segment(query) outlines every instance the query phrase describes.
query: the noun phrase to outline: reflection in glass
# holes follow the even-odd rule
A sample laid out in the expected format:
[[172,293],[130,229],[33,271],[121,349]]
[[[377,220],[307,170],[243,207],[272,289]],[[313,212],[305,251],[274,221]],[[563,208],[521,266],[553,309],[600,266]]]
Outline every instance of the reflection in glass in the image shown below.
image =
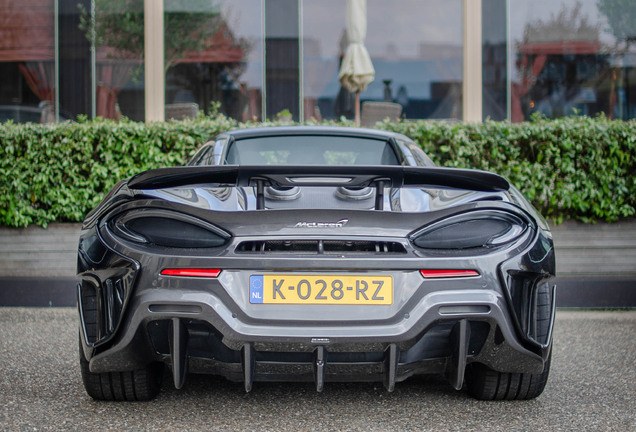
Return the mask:
[[507,0],[482,0],[482,112],[484,120],[488,119],[496,121],[505,120],[507,116],[507,51],[506,4]]
[[276,136],[272,137],[249,138],[237,140],[232,143],[228,151],[225,163],[231,165],[375,165],[398,165],[397,157],[389,144],[384,140],[348,137],[320,136],[302,136],[302,140],[297,136]]
[[[367,0],[367,35],[365,44],[370,54],[376,73],[375,80],[361,96],[361,101],[389,101],[402,105],[404,118],[461,118],[462,64],[462,0],[402,0],[391,2],[380,0]],[[346,30],[346,1],[334,0],[303,0],[303,86],[305,119],[335,119],[343,115],[349,118],[353,117],[353,97],[338,83],[338,72],[348,41]]]
[[265,44],[266,93],[266,118],[276,118],[278,114],[286,116],[291,115],[294,120],[299,120],[300,115],[299,98],[300,89],[299,68],[299,0],[265,0],[265,20],[266,24],[265,35],[266,39]]
[[0,0],[0,122],[11,120],[17,123],[30,122],[48,123],[55,121],[55,90],[54,35],[54,0]]
[[262,35],[261,0],[164,0],[164,9],[166,88],[166,119],[192,117],[201,111],[208,115],[212,103],[220,102],[220,112],[242,121],[261,120],[262,90]]
[[549,118],[556,118],[575,113],[590,115],[604,113],[610,118],[634,118],[636,114],[636,95],[634,66],[636,66],[636,9],[631,3],[614,0],[594,0],[554,2],[545,0],[511,0],[510,46],[512,50],[511,121],[526,121],[532,113],[538,112]]
[[122,115],[136,121],[144,121],[144,61],[144,0],[94,0],[95,20],[91,21],[90,10],[80,5],[82,12],[82,21],[81,26],[89,40],[94,42],[96,52],[95,56],[96,92],[96,115],[110,119],[119,119]]
[[59,77],[59,96],[60,112],[62,116],[75,120],[79,114],[91,116],[92,112],[92,85],[91,76],[92,72],[91,45],[83,30],[81,21],[83,12],[91,10],[91,0],[57,0],[58,10],[58,40],[59,48],[58,55],[59,61],[58,65]]

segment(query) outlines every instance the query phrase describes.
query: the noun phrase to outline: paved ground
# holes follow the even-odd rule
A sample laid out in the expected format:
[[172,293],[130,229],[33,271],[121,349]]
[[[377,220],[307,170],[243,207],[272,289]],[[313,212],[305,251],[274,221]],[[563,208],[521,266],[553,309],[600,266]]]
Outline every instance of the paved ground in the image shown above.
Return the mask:
[[77,322],[75,309],[46,309],[0,308],[0,431],[75,430],[250,430],[258,431],[297,430],[341,430],[386,431],[454,430],[515,431],[564,430],[588,431],[593,430],[636,431],[636,312],[558,312],[552,373],[544,394],[532,402],[483,402],[472,400],[464,393],[455,391],[440,378],[415,378],[398,384],[394,393],[388,394],[380,384],[327,384],[324,393],[317,394],[312,384],[283,384],[255,383],[253,393],[245,394],[241,384],[210,376],[192,376],[182,391],[176,391],[167,379],[159,398],[149,403],[96,403],[84,393],[77,363]]

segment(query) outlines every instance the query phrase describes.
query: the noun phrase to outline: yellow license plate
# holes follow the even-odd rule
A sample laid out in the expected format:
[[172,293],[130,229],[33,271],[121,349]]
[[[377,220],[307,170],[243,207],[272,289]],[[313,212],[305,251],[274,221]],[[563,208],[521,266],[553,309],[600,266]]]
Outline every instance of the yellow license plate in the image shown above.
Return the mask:
[[301,275],[279,274],[275,275],[250,275],[250,304],[310,304],[339,305],[391,305],[393,301],[393,294],[392,277],[388,276],[366,275]]

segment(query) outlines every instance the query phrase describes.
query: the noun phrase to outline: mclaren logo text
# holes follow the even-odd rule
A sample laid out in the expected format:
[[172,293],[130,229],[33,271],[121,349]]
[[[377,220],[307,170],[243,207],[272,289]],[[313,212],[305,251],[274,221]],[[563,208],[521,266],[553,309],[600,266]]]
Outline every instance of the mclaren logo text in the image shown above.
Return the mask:
[[341,228],[345,226],[349,221],[348,219],[343,219],[336,222],[298,222],[293,228]]

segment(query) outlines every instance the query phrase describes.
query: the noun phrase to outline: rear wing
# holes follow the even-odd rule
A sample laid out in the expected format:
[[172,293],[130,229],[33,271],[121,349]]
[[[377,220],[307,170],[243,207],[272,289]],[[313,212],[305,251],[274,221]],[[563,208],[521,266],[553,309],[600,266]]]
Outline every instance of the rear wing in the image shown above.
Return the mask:
[[510,186],[507,180],[496,174],[485,171],[468,169],[429,167],[391,166],[311,165],[290,166],[286,165],[244,166],[240,165],[224,165],[220,166],[192,166],[165,168],[146,171],[131,178],[128,183],[129,188],[138,190],[172,188],[186,186],[215,184],[221,186],[257,186],[257,208],[264,209],[264,187],[325,186],[340,186],[354,188],[374,186],[377,188],[376,197],[376,209],[382,210],[384,187],[400,188],[405,187],[415,187],[446,188],[490,192],[507,191]]

